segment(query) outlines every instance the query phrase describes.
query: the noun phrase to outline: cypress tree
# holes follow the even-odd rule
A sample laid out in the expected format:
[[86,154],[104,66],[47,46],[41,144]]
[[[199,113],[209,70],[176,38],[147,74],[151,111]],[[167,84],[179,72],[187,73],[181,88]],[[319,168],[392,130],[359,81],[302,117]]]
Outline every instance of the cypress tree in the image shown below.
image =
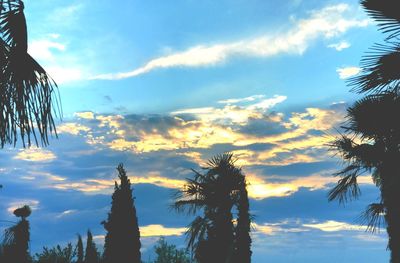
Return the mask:
[[96,247],[95,243],[93,242],[93,238],[92,234],[89,229],[87,233],[87,241],[85,257],[84,263],[98,263],[99,261],[99,254]]
[[77,259],[76,263],[83,263],[84,261],[84,251],[82,239],[81,235],[78,235],[77,250]]
[[104,263],[141,263],[141,258],[140,249],[141,245],[140,240],[140,235],[132,191],[131,184],[122,163],[118,165],[117,170],[119,174],[120,184],[115,181],[115,189],[112,198],[111,212],[108,215],[108,220],[103,223],[104,227],[107,232],[105,239],[103,259],[104,257]]

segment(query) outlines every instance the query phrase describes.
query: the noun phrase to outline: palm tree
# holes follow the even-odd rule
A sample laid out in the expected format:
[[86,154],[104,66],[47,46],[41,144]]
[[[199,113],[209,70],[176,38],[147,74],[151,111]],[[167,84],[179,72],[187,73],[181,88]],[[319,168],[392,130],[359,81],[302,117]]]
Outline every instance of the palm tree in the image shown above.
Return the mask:
[[24,146],[33,144],[46,146],[49,142],[48,135],[53,133],[57,136],[53,114],[57,116],[60,112],[60,108],[58,100],[58,95],[54,96],[57,89],[56,83],[52,80],[44,69],[27,53],[28,47],[26,18],[23,11],[25,6],[21,0],[8,0],[6,1],[0,0],[0,32],[2,33],[0,39],[0,145],[2,148],[6,144],[16,144],[19,137]]
[[333,142],[332,146],[341,156],[345,163],[345,168],[336,174],[341,177],[338,183],[329,193],[329,200],[337,199],[341,202],[355,199],[361,194],[357,181],[359,175],[365,173],[371,173],[374,182],[380,190],[380,202],[369,205],[362,216],[370,231],[375,231],[381,224],[386,224],[389,237],[388,247],[391,251],[391,262],[400,262],[400,215],[400,207],[395,203],[400,197],[398,191],[400,184],[400,168],[397,164],[400,160],[400,121],[392,116],[400,111],[399,87],[400,83],[400,72],[398,68],[400,61],[400,43],[396,43],[400,34],[400,15],[397,11],[398,2],[390,0],[362,0],[361,4],[369,15],[378,22],[379,30],[388,35],[384,44],[375,44],[372,49],[361,61],[361,73],[349,81],[352,90],[361,93],[368,93],[365,97],[361,99],[348,109],[347,122],[344,126],[345,134]]
[[389,92],[385,93],[369,95],[358,101],[348,109],[347,123],[343,127],[346,133],[332,144],[335,150],[339,152],[342,158],[346,163],[345,167],[337,173],[341,178],[338,183],[329,193],[329,200],[338,199],[340,203],[357,198],[361,194],[357,181],[358,176],[365,173],[371,173],[374,183],[380,190],[380,202],[369,205],[363,214],[363,218],[371,231],[375,230],[386,221],[389,238],[389,242],[388,246],[391,251],[392,262],[400,262],[400,217],[400,208],[397,203],[400,198],[400,181],[399,174],[400,170],[398,164],[400,157],[399,144],[400,146],[400,122],[394,120],[386,114],[400,112],[400,95],[396,92]]
[[[195,257],[200,263],[205,262],[234,262],[234,255],[240,253],[242,247],[235,248],[237,236],[234,235],[241,232],[238,228],[246,229],[250,230],[250,221],[243,220],[243,215],[248,214],[248,202],[243,202],[241,197],[246,198],[243,194],[243,186],[245,189],[245,180],[240,168],[238,168],[234,165],[235,161],[231,152],[226,154],[218,155],[209,160],[205,168],[206,172],[203,174],[194,170],[195,175],[193,179],[187,179],[187,183],[183,189],[177,192],[176,197],[176,201],[173,206],[176,211],[181,212],[186,212],[191,215],[196,215],[202,211],[203,215],[198,215],[195,219],[189,226],[187,233],[188,239],[188,246],[195,251]],[[232,213],[232,209],[238,207],[238,203],[242,205],[240,210],[242,214],[241,220],[235,225]],[[249,249],[251,243],[243,245],[245,250]],[[242,209],[247,208],[246,214]],[[251,253],[246,252],[250,257]],[[241,262],[251,262],[249,260]],[[240,237],[244,237],[241,233]]]

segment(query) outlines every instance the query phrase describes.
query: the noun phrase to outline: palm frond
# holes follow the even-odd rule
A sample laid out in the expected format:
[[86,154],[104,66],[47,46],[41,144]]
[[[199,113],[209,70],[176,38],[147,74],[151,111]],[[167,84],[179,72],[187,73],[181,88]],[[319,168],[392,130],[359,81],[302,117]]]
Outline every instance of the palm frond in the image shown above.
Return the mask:
[[185,212],[189,215],[193,215],[197,213],[198,211],[206,206],[206,203],[202,200],[194,199],[190,199],[192,200],[179,200],[175,202],[172,206],[172,209],[179,213],[185,213]]
[[361,61],[361,73],[358,75],[349,79],[348,84],[352,87],[352,91],[360,93],[367,92],[380,92],[386,89],[392,90],[392,87],[397,87],[400,83],[400,74],[397,68],[400,62],[400,47],[397,45],[391,45],[375,44],[367,54]]
[[0,31],[2,35],[2,39],[0,39],[0,112],[0,143],[2,148],[7,143],[15,145],[20,137],[23,145],[23,146],[35,144],[45,146],[49,144],[49,135],[57,135],[54,117],[62,116],[58,92],[56,84],[47,73],[27,52],[27,31],[25,17],[23,11],[24,7],[22,1],[6,1],[9,3],[2,5],[6,7],[0,15]]
[[25,16],[23,10],[24,10],[24,6],[22,1],[14,1],[14,6],[6,12],[2,13],[0,17],[0,24],[1,32],[5,41],[9,46],[13,48],[17,48],[20,52],[27,53],[27,29]]
[[362,224],[367,226],[367,231],[374,233],[380,230],[386,223],[384,216],[385,212],[386,214],[386,209],[383,203],[382,202],[380,203],[373,203],[367,206],[366,210],[361,214],[359,219]]
[[346,173],[350,172],[349,174],[345,175],[340,179],[335,187],[329,191],[328,196],[328,200],[330,201],[337,200],[342,204],[352,200],[356,199],[360,196],[361,192],[361,191],[357,182],[357,170],[358,172],[357,168],[356,170],[349,172],[351,171],[346,171]]
[[198,216],[189,224],[188,229],[186,232],[187,240],[187,248],[191,248],[193,252],[194,249],[195,251],[198,241],[202,240],[206,240],[206,237],[207,231],[209,227],[209,223],[207,219],[202,217]]
[[388,38],[396,37],[400,35],[400,15],[398,11],[398,2],[391,0],[361,0],[361,4],[370,16],[377,21],[380,28],[384,33],[390,34]]
[[400,97],[398,91],[395,92],[385,92],[378,94],[369,95],[355,102],[348,110],[346,126],[344,128],[346,132],[351,132],[359,136],[363,139],[373,139],[391,136],[400,136],[400,123],[392,118],[390,117],[396,112],[400,112]]

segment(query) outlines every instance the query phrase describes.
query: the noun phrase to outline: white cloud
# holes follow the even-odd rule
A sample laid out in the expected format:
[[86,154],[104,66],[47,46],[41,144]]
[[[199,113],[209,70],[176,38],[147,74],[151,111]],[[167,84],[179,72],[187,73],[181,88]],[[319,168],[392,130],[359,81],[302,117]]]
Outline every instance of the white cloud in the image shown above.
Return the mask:
[[[223,108],[206,107],[200,108],[194,108],[175,111],[170,114],[178,116],[188,114],[196,116],[200,120],[210,125],[213,123],[236,124],[246,124],[249,118],[260,118],[268,110],[272,108],[278,104],[284,102],[288,97],[280,95],[275,95],[271,98],[262,99],[265,97],[263,96],[258,95],[240,99],[230,99],[219,102],[226,104]],[[244,106],[233,105],[233,103],[243,102],[245,101],[252,102],[250,105]]]
[[30,43],[29,42],[29,47],[28,52],[33,58],[41,60],[54,60],[54,53],[53,55],[54,50],[60,51],[64,51],[66,50],[66,46],[64,44],[57,42],[49,40],[35,40]]
[[57,84],[61,84],[69,82],[81,80],[83,78],[81,69],[75,68],[71,68],[59,66],[50,66],[45,68],[46,70],[50,75],[56,82]]
[[346,4],[338,4],[340,5],[329,6],[317,11],[311,12],[309,18],[296,21],[292,28],[283,33],[270,34],[251,39],[246,39],[233,42],[213,45],[200,45],[189,48],[187,50],[156,58],[148,62],[143,66],[127,72],[97,75],[90,79],[102,79],[113,80],[133,77],[144,74],[156,69],[175,67],[197,67],[213,65],[221,63],[234,56],[268,57],[284,53],[291,54],[302,54],[309,46],[312,41],[321,38],[331,38],[342,34],[352,28],[368,26],[369,22],[367,19],[347,18],[350,13],[350,7]]
[[43,67],[56,82],[58,84],[62,84],[68,82],[75,81],[83,79],[83,71],[80,66],[70,62],[76,59],[68,54],[66,45],[60,42],[55,41],[60,38],[60,34],[49,34],[48,39],[34,40],[29,43],[29,48],[28,52],[34,59],[39,60]]
[[250,102],[254,101],[258,99],[261,99],[265,97],[265,95],[255,95],[247,97],[243,98],[231,99],[222,100],[218,101],[218,103],[223,104],[233,104],[245,102]]
[[341,42],[328,45],[329,48],[332,48],[338,50],[336,51],[341,51],[350,47],[352,45],[346,41],[341,41]]
[[317,223],[303,224],[304,227],[318,229],[325,232],[348,231],[366,231],[367,227],[365,226],[349,224],[344,222],[340,222],[332,220],[331,220],[320,223]]
[[360,73],[361,69],[358,67],[345,67],[343,68],[339,68],[336,70],[339,75],[340,79],[346,79],[356,75]]
[[69,215],[73,214],[77,212],[77,210],[66,210],[61,213],[55,216],[57,219],[62,218]]

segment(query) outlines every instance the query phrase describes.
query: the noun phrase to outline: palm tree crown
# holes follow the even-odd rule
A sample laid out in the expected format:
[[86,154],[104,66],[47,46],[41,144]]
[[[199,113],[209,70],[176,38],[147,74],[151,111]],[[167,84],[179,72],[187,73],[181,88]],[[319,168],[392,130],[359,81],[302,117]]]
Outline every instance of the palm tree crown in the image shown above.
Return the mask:
[[2,148],[6,144],[16,144],[19,137],[24,146],[34,144],[48,145],[49,141],[48,135],[53,133],[57,136],[53,114],[57,115],[61,114],[58,97],[56,83],[51,79],[47,73],[28,53],[28,42],[26,21],[24,13],[24,3],[20,0],[9,0],[8,2],[0,1],[0,114],[0,145]]
[[[250,247],[251,240],[248,232],[250,231],[250,219],[245,178],[240,169],[234,165],[235,161],[232,154],[228,153],[215,156],[209,160],[205,168],[206,172],[205,174],[193,170],[195,175],[193,179],[187,179],[187,183],[183,189],[177,192],[176,197],[176,201],[173,206],[176,211],[181,212],[186,212],[191,215],[197,215],[190,225],[187,232],[188,244],[195,252],[196,258],[199,262],[235,262],[236,256],[247,257],[239,262],[250,262],[250,258],[251,254]],[[239,218],[234,219],[232,213],[233,208],[239,209]],[[199,214],[203,211],[203,215]]]

